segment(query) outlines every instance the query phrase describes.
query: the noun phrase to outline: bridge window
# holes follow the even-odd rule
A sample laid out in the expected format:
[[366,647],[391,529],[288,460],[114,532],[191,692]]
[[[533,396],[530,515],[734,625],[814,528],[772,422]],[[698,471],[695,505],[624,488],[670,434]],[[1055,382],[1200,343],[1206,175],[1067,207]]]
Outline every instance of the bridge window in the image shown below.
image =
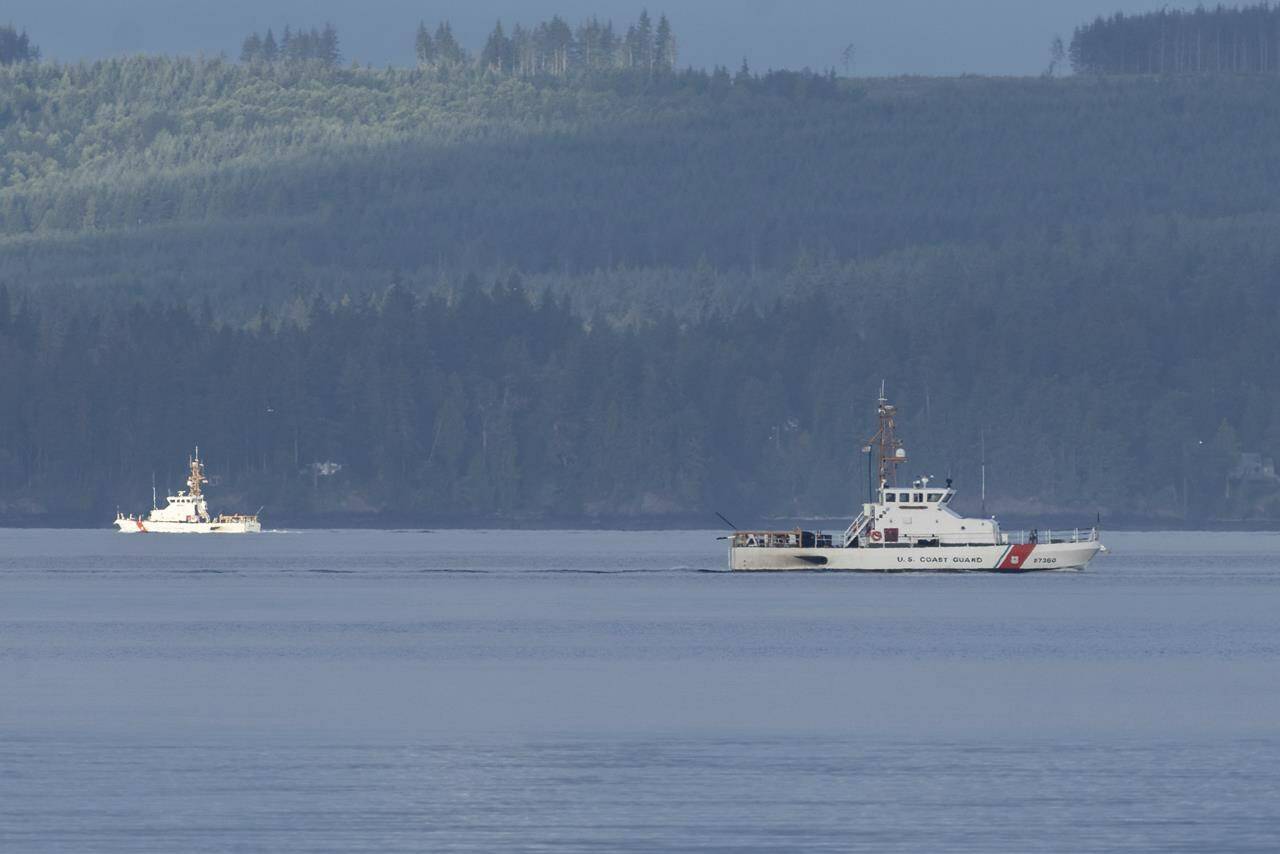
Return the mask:
[[929,493],[927,499],[929,503],[935,503],[939,502],[942,497],[940,493]]
[[896,502],[896,493],[886,493],[885,498],[885,503],[891,503]]
[[914,496],[914,502],[918,504],[923,502],[924,498],[923,493],[916,493]]

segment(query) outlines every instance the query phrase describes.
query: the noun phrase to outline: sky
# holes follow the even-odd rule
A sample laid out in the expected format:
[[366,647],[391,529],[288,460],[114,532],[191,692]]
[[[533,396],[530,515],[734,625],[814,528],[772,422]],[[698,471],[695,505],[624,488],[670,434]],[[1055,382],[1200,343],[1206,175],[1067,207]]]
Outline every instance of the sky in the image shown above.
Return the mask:
[[680,64],[706,68],[718,64],[736,68],[745,58],[755,71],[776,68],[846,69],[842,56],[847,45],[854,44],[852,72],[857,75],[1038,74],[1048,65],[1050,39],[1057,33],[1069,42],[1073,27],[1100,14],[1141,12],[1180,4],[1159,0],[774,0],[362,0],[6,0],[0,18],[27,30],[49,59],[74,60],[136,52],[238,55],[240,40],[251,31],[317,26],[329,19],[337,26],[345,58],[379,66],[412,64],[412,34],[419,20],[449,19],[464,46],[476,51],[494,22],[537,22],[558,13],[573,23],[593,14],[625,26],[646,6],[652,15],[667,13],[680,41]]

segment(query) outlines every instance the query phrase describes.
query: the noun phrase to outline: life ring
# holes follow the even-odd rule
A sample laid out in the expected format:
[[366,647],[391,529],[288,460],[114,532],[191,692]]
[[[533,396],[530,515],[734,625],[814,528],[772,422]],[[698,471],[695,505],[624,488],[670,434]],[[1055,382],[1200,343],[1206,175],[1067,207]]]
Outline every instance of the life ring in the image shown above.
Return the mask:
[[870,537],[873,542],[880,542],[882,538],[881,532],[877,530],[872,530],[870,533]]

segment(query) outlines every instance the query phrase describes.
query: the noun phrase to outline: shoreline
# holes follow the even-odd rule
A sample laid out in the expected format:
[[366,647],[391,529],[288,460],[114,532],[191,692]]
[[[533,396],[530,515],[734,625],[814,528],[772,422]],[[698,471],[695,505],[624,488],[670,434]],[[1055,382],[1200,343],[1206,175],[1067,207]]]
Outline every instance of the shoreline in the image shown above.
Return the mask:
[[[371,514],[348,515],[330,514],[264,514],[263,526],[266,530],[361,530],[389,532],[447,530],[526,531],[730,531],[711,511],[706,514],[677,514],[641,517],[620,515],[519,518],[496,516],[419,516]],[[1206,532],[1280,532],[1280,520],[1185,520],[1162,517],[1102,517],[1101,532],[1201,531]],[[112,519],[96,514],[43,514],[35,515],[0,515],[0,529],[113,530]],[[842,530],[849,524],[845,517],[789,518],[742,517],[734,520],[742,530],[793,530],[797,528],[827,532]],[[999,518],[1002,532],[1088,529],[1095,522],[1085,517],[1004,515]]]

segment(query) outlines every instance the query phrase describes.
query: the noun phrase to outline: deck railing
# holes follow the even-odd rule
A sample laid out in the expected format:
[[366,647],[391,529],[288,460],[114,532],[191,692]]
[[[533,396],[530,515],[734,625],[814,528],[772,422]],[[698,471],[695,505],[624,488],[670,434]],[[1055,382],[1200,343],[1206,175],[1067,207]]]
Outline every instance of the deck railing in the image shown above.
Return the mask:
[[732,546],[742,548],[829,548],[833,546],[831,534],[797,530],[790,531],[736,531],[732,537]]
[[[834,544],[833,534],[796,529],[789,531],[736,531],[731,538],[734,548],[831,548]],[[1001,533],[998,544],[988,541],[984,543],[962,543],[946,542],[941,545],[1013,545],[1082,543],[1099,541],[1098,528],[1076,529],[1067,530],[1035,529],[1024,531]],[[893,544],[867,543],[869,547],[886,547],[911,548],[915,544],[907,537]],[[849,546],[851,533],[856,535],[859,526],[856,522],[844,535],[844,545]]]
[[1088,529],[1046,530],[1033,529],[1028,531],[1008,532],[1004,534],[1005,541],[1009,544],[1024,545],[1028,544],[1075,543],[1094,542],[1099,539],[1098,529],[1096,527]]

